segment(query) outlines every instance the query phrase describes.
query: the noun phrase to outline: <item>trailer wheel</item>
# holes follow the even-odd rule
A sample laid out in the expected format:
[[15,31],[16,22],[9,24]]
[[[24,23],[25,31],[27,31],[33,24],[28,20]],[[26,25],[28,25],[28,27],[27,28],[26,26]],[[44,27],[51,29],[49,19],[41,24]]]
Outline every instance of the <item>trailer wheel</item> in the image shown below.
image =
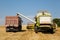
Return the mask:
[[35,33],[38,33],[38,27],[36,25],[34,28]]

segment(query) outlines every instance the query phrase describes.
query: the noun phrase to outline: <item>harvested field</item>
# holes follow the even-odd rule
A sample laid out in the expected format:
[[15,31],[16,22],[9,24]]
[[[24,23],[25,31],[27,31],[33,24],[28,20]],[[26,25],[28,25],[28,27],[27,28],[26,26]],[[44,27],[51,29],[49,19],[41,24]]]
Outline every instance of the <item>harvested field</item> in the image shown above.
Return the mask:
[[25,27],[24,25],[21,32],[5,32],[5,27],[0,27],[0,40],[60,40],[60,28],[57,28],[56,33],[52,34],[48,33],[41,33],[43,32],[35,33],[34,31],[30,30],[29,31],[26,29],[26,25]]

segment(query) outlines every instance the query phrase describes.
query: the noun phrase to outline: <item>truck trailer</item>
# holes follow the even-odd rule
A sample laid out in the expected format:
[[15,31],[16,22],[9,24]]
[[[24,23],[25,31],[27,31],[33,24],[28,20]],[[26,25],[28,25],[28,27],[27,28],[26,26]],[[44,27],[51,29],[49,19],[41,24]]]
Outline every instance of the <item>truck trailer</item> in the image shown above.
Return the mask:
[[22,27],[22,21],[21,16],[20,18],[18,14],[15,16],[6,16],[5,20],[6,32],[13,31],[13,32],[16,31],[21,31]]

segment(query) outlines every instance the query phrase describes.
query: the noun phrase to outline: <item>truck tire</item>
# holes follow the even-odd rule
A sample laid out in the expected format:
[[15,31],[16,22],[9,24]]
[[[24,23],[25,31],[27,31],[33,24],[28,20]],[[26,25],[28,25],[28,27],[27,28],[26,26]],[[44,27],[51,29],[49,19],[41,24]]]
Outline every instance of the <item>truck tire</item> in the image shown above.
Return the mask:
[[6,28],[6,32],[10,32],[7,30]]
[[19,24],[18,30],[21,31],[22,30],[22,26],[20,25]]
[[35,33],[38,33],[38,27],[36,25],[34,28]]
[[18,32],[20,30],[18,28],[14,28],[10,31],[14,32]]
[[10,29],[8,28],[6,28],[6,32],[9,32]]

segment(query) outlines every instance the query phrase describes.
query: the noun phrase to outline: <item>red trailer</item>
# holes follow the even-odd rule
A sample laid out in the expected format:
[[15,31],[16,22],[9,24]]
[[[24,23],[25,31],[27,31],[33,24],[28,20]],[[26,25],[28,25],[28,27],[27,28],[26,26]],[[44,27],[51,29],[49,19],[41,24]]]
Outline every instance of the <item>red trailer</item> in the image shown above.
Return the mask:
[[20,31],[22,28],[22,21],[20,17],[19,16],[19,15],[15,16],[6,16],[5,20],[6,32],[11,31]]

